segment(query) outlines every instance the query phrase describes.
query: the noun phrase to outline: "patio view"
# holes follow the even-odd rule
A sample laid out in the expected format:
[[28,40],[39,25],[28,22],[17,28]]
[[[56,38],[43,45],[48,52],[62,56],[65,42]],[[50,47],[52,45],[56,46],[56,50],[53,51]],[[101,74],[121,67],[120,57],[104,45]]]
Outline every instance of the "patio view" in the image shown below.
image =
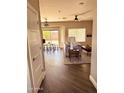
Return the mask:
[[58,35],[58,31],[43,31],[43,38],[45,39],[45,43],[48,44],[48,43],[52,44],[59,45]]

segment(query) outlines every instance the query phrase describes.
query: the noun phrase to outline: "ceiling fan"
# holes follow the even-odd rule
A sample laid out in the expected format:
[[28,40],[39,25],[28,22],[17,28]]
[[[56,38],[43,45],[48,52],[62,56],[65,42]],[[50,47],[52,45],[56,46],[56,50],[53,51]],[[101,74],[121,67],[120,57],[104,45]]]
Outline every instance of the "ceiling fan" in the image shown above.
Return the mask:
[[78,21],[78,15],[75,15],[75,19],[73,20]]
[[90,12],[92,10],[90,10],[77,14],[73,14],[73,16],[75,16],[74,20],[76,21],[80,20],[78,18],[78,16],[86,14]]
[[47,23],[47,18],[43,18],[45,19],[44,25],[45,27],[49,26],[48,21]]

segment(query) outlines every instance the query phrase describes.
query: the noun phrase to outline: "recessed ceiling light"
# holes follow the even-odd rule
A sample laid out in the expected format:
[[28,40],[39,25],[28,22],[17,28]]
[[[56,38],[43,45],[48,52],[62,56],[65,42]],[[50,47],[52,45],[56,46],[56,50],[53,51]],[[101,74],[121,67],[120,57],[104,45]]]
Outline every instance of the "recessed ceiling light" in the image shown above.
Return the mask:
[[60,17],[57,19],[63,19],[64,20],[68,18],[66,17]]
[[68,19],[65,17],[61,18],[64,19]]
[[62,10],[58,10],[58,13],[62,12],[60,11]]
[[83,5],[84,3],[85,2],[80,2],[79,5]]

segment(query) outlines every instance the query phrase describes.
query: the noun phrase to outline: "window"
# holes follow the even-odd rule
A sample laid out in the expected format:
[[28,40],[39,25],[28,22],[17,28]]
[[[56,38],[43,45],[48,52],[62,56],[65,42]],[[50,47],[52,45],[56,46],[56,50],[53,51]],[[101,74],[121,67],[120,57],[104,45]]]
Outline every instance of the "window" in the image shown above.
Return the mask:
[[84,28],[76,28],[72,29],[69,29],[68,32],[68,37],[75,37],[76,42],[85,42],[86,38],[85,40],[86,36],[86,29]]

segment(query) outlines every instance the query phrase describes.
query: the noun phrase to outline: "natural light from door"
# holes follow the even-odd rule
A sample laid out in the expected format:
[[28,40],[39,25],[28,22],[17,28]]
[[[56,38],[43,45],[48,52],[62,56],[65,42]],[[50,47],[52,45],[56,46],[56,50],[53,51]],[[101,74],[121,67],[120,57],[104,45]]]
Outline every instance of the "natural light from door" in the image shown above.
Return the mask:
[[52,44],[59,45],[59,42],[58,31],[43,31],[43,38],[45,39],[46,43],[46,44],[51,43]]

